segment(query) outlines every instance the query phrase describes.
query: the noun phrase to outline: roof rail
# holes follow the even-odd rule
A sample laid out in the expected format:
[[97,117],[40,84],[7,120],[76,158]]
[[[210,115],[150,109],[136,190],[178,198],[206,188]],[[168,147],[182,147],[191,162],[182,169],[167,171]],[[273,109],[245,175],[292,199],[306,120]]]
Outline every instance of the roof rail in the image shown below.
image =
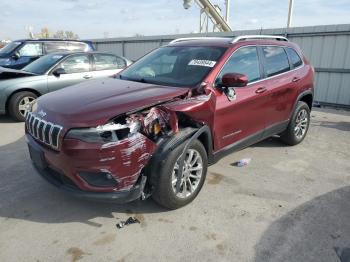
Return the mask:
[[267,35],[242,35],[234,38],[233,39],[231,42],[231,43],[235,43],[242,40],[253,39],[271,39],[281,41],[290,41],[285,37],[281,36]]
[[[179,38],[171,41],[169,44],[180,42],[195,40],[203,40],[207,39],[211,40],[220,39],[225,39],[225,37],[191,37],[187,38]],[[230,40],[229,38],[226,39]]]

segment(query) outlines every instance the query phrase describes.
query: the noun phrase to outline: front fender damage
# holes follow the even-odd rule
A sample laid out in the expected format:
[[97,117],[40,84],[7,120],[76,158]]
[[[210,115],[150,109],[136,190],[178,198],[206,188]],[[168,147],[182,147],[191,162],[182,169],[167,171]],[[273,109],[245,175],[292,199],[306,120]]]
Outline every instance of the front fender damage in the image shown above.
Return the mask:
[[[147,170],[155,170],[152,168],[146,168],[149,163],[154,165],[154,161],[150,161],[154,155],[170,141],[174,135],[178,134],[182,130],[192,128],[196,130],[204,126],[208,126],[211,121],[213,109],[213,97],[210,92],[209,94],[175,100],[164,104],[155,106],[141,111],[123,115],[116,118],[106,125],[99,127],[101,131],[114,133],[118,140],[113,142],[109,142],[101,145],[101,162],[108,161],[118,162],[113,170],[108,170],[120,184],[120,190],[130,188],[142,177],[147,177],[151,175],[147,173]],[[149,196],[151,191],[151,183],[146,183],[143,196]],[[204,129],[209,131],[209,128]]]

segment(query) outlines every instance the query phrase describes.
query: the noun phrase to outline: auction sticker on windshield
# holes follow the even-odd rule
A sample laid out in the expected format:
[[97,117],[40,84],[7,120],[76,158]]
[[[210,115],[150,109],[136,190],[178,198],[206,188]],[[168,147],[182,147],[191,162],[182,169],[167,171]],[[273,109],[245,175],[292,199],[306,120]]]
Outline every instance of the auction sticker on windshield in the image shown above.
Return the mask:
[[217,63],[215,62],[217,61],[205,60],[194,59],[190,61],[188,65],[200,66],[211,67],[215,67],[213,66]]

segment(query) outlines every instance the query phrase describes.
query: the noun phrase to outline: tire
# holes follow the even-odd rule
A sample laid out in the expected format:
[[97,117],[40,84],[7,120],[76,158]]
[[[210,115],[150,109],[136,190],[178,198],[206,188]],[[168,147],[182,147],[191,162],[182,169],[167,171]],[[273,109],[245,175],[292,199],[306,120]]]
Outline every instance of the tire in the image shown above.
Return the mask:
[[[170,152],[163,164],[156,170],[158,171],[155,180],[152,198],[160,205],[169,209],[176,209],[188,204],[194,200],[200,191],[204,183],[206,176],[208,163],[206,151],[202,143],[197,140],[194,140],[188,150],[185,159],[185,163],[190,157],[192,152],[193,162],[197,155],[200,159],[193,165],[192,169],[199,169],[200,163],[201,163],[202,168],[201,172],[197,170],[188,173],[184,172],[183,175],[187,176],[188,180],[184,179],[181,183],[180,192],[176,194],[174,190],[173,182],[176,180],[176,170],[177,162],[183,151],[186,143],[183,143]],[[189,181],[193,182],[190,184],[187,182]],[[194,177],[198,177],[196,181]],[[188,189],[192,188],[192,192]],[[201,174],[199,179],[199,173]],[[185,188],[189,191],[183,189]]]
[[287,128],[281,135],[281,140],[285,143],[292,146],[298,144],[303,141],[308,131],[309,126],[310,122],[310,109],[306,103],[301,101],[298,101],[297,105],[290,121]]
[[34,101],[37,97],[37,95],[31,92],[27,91],[22,91],[24,92],[19,92],[12,95],[9,101],[8,108],[9,115],[16,121],[22,122],[25,120],[24,115],[24,110],[26,103]]

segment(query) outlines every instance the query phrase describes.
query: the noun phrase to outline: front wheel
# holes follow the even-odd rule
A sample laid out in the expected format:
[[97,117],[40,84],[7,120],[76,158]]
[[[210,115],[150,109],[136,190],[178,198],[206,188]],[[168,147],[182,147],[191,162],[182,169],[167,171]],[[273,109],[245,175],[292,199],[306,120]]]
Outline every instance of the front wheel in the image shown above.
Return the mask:
[[281,137],[282,141],[289,145],[294,145],[298,144],[303,141],[307,133],[309,127],[310,121],[310,108],[305,102],[299,101],[296,107],[287,129],[281,134]]
[[161,167],[157,176],[156,182],[154,186],[154,191],[152,195],[153,199],[159,204],[169,209],[176,209],[188,204],[196,198],[202,187],[206,177],[208,161],[207,160],[207,155],[204,147],[198,140],[194,140],[188,149],[185,156],[179,190],[178,191],[176,185],[179,174],[179,161],[186,143],[179,146],[169,153],[165,162]]
[[8,106],[8,110],[11,117],[16,121],[24,121],[25,119],[25,114],[30,103],[31,103],[37,98],[36,94],[35,94],[31,92],[25,91],[23,92],[19,92],[14,94],[10,99]]

